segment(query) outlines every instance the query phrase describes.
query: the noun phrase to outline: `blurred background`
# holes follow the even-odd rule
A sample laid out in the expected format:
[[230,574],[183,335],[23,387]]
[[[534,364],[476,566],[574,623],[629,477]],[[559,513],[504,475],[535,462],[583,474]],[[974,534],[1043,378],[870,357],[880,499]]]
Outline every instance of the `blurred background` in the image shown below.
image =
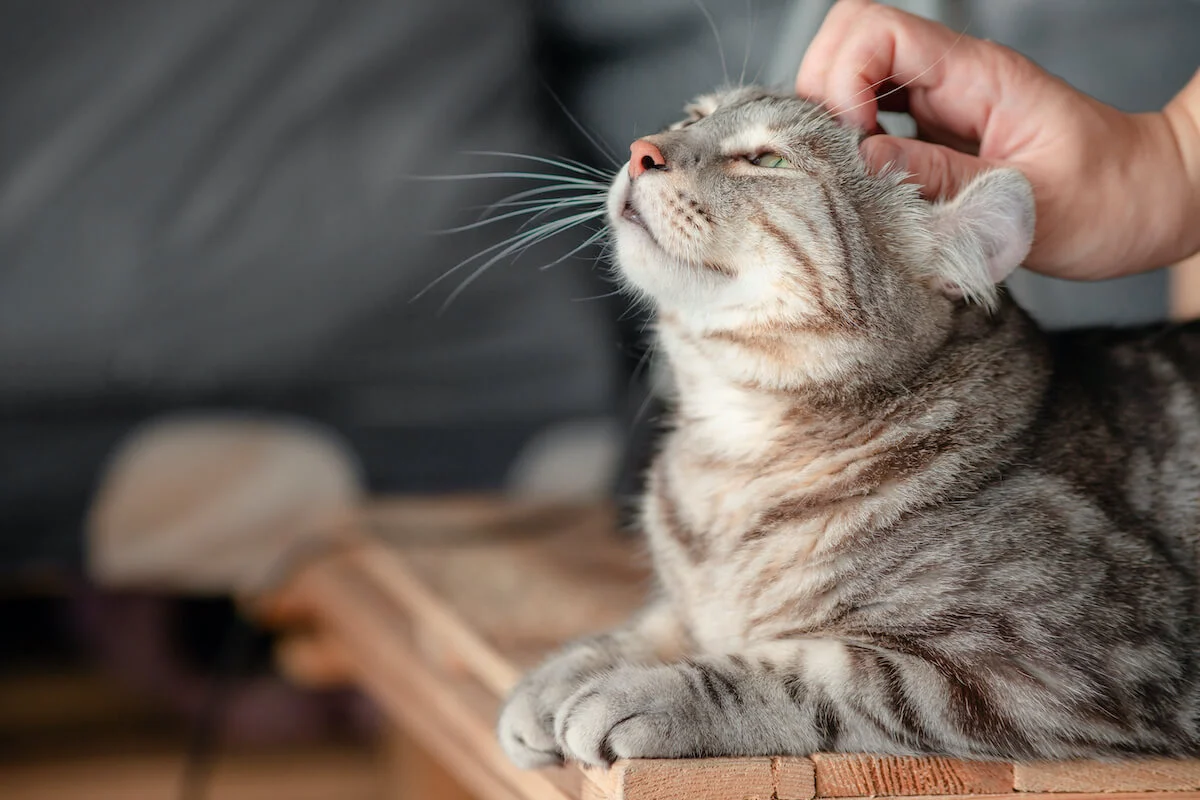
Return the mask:
[[[243,577],[230,543],[253,550],[258,536],[299,509],[319,515],[364,494],[425,494],[474,491],[629,500],[658,418],[643,363],[645,315],[615,291],[598,242],[570,254],[598,230],[598,220],[577,226],[471,277],[480,259],[433,283],[466,259],[520,232],[521,218],[442,236],[537,180],[414,181],[415,177],[532,170],[579,177],[572,169],[471,151],[497,151],[572,159],[610,173],[623,161],[630,141],[675,119],[686,100],[729,80],[789,86],[828,0],[0,0],[0,782],[6,798],[101,796],[96,781],[125,797],[176,797],[189,733],[208,718],[235,615],[227,595]],[[1200,65],[1200,4],[1192,0],[919,0],[893,3],[1020,50],[1085,91],[1128,111],[1158,110]],[[354,692],[304,693],[274,675],[266,633],[247,630],[247,657],[216,725],[236,777],[214,786],[211,797],[248,797],[263,787],[296,786],[287,797],[387,797],[379,714]],[[1130,324],[1164,319],[1170,303],[1168,275],[1161,273],[1084,286],[1018,274],[1011,289],[1046,325]],[[190,571],[123,555],[196,526],[232,531],[217,550],[189,553]]]

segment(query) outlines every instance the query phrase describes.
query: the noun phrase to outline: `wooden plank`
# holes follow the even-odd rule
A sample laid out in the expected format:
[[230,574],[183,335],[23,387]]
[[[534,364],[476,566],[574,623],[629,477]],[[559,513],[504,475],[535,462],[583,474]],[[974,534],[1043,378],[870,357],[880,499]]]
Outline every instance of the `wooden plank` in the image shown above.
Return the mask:
[[1020,792],[1128,792],[1156,790],[1181,792],[1187,790],[1200,790],[1200,760],[1154,759],[1149,758],[1132,761],[1111,763],[1087,761],[1053,762],[1014,765],[1014,786]]
[[[1200,792],[1174,792],[1149,791],[1145,792],[1122,792],[1100,793],[1095,792],[1079,793],[1028,793],[970,794],[937,796],[937,800],[1200,800]],[[849,798],[849,800],[872,800],[871,797]]]
[[356,548],[350,556],[363,571],[376,579],[381,590],[392,596],[406,609],[421,628],[423,636],[439,641],[448,649],[458,654],[468,669],[498,697],[504,696],[520,678],[520,671],[498,653],[456,614],[440,601],[414,577],[395,552],[381,548]]
[[926,796],[984,794],[1013,791],[1013,765],[1004,763],[970,762],[938,757],[875,756],[860,754],[821,753],[811,756],[814,766],[817,797],[902,796]]
[[352,663],[342,647],[330,634],[311,631],[304,631],[289,634],[278,640],[273,647],[274,659],[281,673],[292,682],[308,688],[326,688],[344,686],[350,683],[353,675]]
[[[128,743],[127,750],[116,752],[104,741],[94,741],[95,751],[57,753],[39,757],[0,760],[0,795],[6,800],[135,800],[179,797],[184,755],[184,742],[163,738],[161,733],[150,739],[139,738]],[[210,800],[387,800],[379,756],[359,749],[329,746],[262,750],[222,749],[203,796]]]
[[389,785],[388,800],[413,800],[423,798],[434,800],[476,800],[475,796],[463,787],[460,780],[454,775],[438,760],[434,758],[409,735],[393,727],[385,735],[385,749]]
[[810,800],[815,794],[812,762],[805,758],[762,758],[677,759],[647,759],[621,760],[608,770],[592,769],[585,770],[585,776],[598,795],[609,800],[727,800]]
[[446,679],[430,671],[407,646],[405,611],[370,583],[355,560],[330,558],[303,571],[295,584],[311,598],[314,606],[331,623],[330,634],[337,636],[352,659],[360,686],[383,705],[386,711],[444,762],[469,790],[485,800],[571,800],[579,796],[579,777],[564,770],[530,772],[517,769],[502,753],[492,731],[498,700],[484,687]]

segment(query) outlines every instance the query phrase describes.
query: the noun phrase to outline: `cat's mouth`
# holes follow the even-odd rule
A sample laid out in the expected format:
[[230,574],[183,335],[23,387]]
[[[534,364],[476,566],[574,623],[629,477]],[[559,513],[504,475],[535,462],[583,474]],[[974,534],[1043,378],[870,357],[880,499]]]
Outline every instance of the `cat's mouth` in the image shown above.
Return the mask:
[[634,204],[631,194],[626,197],[621,213],[621,217],[641,229],[656,247],[662,249],[653,233],[650,229]]

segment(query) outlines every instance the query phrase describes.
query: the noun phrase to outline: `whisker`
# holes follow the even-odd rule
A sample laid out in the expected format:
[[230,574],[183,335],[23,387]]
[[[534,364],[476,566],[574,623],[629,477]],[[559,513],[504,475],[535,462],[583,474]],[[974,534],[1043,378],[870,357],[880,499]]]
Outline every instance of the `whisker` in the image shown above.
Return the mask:
[[[478,259],[493,253],[478,272],[473,274],[471,280],[488,267],[511,254],[521,252],[534,244],[605,213],[604,209],[598,209],[547,222],[537,228],[517,234],[500,242],[496,243],[461,261],[431,281],[412,298],[410,302],[418,300],[440,283],[465,266]],[[449,303],[448,299],[442,309]],[[456,289],[455,296],[460,292]]]
[[[861,89],[843,102],[851,102],[866,92],[870,91],[883,84],[895,77],[895,72],[894,74],[885,77]],[[864,68],[871,62],[880,51],[882,45],[878,45],[872,53],[859,67],[855,74],[861,73]],[[844,103],[840,103],[826,109],[832,114],[837,106]]]
[[599,181],[547,173],[541,173],[506,171],[507,172],[469,173],[450,175],[431,175],[425,176],[419,175],[407,176],[410,180],[441,181],[490,179],[515,179],[548,180],[559,181],[563,183],[588,187],[607,186]]
[[436,235],[444,235],[468,231],[496,223],[511,218],[530,214],[537,215],[558,209],[582,205],[598,205],[607,197],[603,194],[574,198],[558,198],[548,201],[542,200],[526,202],[538,204],[494,216],[490,216],[475,222],[432,232]]
[[610,181],[612,177],[611,173],[572,159],[555,159],[528,154],[499,151],[465,151],[469,155],[474,155],[517,158],[541,163],[562,168],[574,172]]
[[586,128],[570,111],[545,80],[541,79],[542,85],[567,118],[599,152],[611,161],[614,167],[619,168],[622,163],[608,146],[590,133]]
[[[551,212],[560,207],[557,203],[544,209],[534,212],[532,216],[521,224],[518,228],[518,231],[523,231],[546,214]],[[597,210],[603,212],[607,210],[602,203],[595,203]]]
[[745,0],[747,20],[747,30],[744,49],[744,55],[742,67],[739,76],[738,87],[745,86],[745,74],[748,66],[749,54],[752,44],[754,31],[756,24],[756,17],[752,4],[753,0]]
[[551,268],[573,256],[577,253],[591,246],[608,234],[607,226],[595,232],[579,245],[567,253],[551,262],[538,268],[543,271]]
[[611,298],[622,294],[622,290],[618,289],[611,292],[603,294],[578,298],[572,298],[571,302],[591,302]]
[[[928,73],[944,60],[954,48],[964,37],[969,26],[969,22],[942,55],[923,70],[909,80],[875,97],[876,102],[881,99],[902,90]],[[870,99],[830,115],[835,117],[847,113],[870,103]]]
[[730,83],[726,60],[718,28],[714,19],[702,0],[693,0],[693,1],[705,18],[711,30],[717,45],[719,55],[723,73],[723,78],[726,85]]
[[585,199],[591,199],[594,201],[607,198],[607,193],[597,192],[597,193],[585,195],[574,195],[560,198],[525,200],[502,201],[494,204],[489,207],[499,208],[521,206],[528,206],[545,203],[564,202],[572,202]]
[[[519,255],[534,245],[565,231],[599,215],[601,211],[581,214],[549,222],[537,228],[519,235],[510,240],[511,244],[488,259],[478,267],[451,292],[441,306],[439,312],[444,312],[463,291],[495,263],[512,254]],[[422,294],[443,278],[475,258],[474,257],[457,265],[423,290]]]
[[[527,190],[510,195],[487,206],[480,218],[486,217],[493,209],[504,207],[507,203],[525,198],[561,191],[578,191],[581,187],[577,185],[551,185]],[[602,191],[607,192],[607,187],[599,184],[595,188],[598,193]]]

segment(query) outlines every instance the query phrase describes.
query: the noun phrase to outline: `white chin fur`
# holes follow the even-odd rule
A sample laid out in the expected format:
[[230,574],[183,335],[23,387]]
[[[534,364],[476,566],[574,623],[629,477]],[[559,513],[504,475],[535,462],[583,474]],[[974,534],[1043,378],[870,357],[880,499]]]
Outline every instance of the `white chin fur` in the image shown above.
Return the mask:
[[616,266],[624,279],[632,286],[658,304],[673,307],[691,307],[699,310],[712,303],[716,281],[713,276],[670,255],[657,244],[646,230],[622,216],[626,197],[631,187],[627,169],[621,169],[609,190],[607,205],[610,227],[614,241]]

